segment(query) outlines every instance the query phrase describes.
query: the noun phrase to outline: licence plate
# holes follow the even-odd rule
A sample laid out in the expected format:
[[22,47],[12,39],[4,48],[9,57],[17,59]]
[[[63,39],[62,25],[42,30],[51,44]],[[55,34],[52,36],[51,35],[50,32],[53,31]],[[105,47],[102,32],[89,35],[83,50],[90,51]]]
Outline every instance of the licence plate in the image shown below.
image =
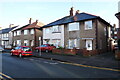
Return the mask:
[[26,54],[24,55],[28,55],[30,54]]

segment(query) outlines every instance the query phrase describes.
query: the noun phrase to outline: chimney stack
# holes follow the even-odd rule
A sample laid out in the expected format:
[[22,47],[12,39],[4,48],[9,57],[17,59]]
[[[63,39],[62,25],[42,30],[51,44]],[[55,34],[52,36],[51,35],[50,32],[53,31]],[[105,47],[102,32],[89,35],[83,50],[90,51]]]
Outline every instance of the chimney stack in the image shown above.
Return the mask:
[[113,27],[116,28],[116,24],[113,24]]
[[31,24],[32,18],[29,19],[29,24]]
[[11,24],[10,23],[9,28],[11,28],[15,25],[13,24]]
[[73,7],[71,7],[70,12],[70,16],[73,16]]
[[38,23],[38,20],[36,20],[36,23]]
[[80,11],[78,9],[75,14],[76,15],[80,13]]

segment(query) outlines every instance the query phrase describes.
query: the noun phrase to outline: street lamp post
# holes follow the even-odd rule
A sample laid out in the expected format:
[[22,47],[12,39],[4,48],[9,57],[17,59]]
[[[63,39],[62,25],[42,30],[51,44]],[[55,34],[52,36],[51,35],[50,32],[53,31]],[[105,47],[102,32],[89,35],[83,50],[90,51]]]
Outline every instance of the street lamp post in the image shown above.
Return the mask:
[[[41,46],[41,37],[39,37],[39,46]],[[41,56],[41,47],[39,51],[39,56]]]

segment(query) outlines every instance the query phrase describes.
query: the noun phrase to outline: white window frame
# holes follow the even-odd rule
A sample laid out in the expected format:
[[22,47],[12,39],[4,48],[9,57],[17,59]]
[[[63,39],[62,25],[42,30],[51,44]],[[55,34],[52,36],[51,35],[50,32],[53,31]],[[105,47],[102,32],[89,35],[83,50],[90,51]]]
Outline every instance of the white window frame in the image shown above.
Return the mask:
[[19,29],[17,32],[17,35],[21,35],[21,31]]
[[14,31],[14,36],[16,36],[16,31]]
[[73,23],[69,23],[68,26],[68,30],[71,31],[75,31],[81,29],[79,27],[79,25],[80,27],[79,22],[75,22]]
[[34,34],[34,29],[31,29],[30,32],[30,34]]
[[89,30],[93,28],[92,20],[88,20],[90,21],[85,21],[85,30]]
[[[91,40],[86,40],[86,49],[89,50],[93,50],[93,41]],[[90,44],[88,47],[89,42]]]
[[56,26],[52,26],[52,32],[61,32],[61,27],[58,25],[54,25]]
[[17,46],[20,46],[21,44],[21,40],[17,40]]
[[27,35],[28,34],[28,30],[24,30],[24,35]]
[[6,33],[6,38],[8,38],[8,33]]
[[56,46],[57,49],[59,45],[60,47],[61,45],[61,39],[53,39],[52,42],[53,45]]
[[[27,46],[29,46],[29,40],[24,40],[24,45]],[[25,44],[26,42],[26,45]]]
[[79,44],[78,39],[69,39],[69,40],[68,44],[70,49],[77,48],[78,48],[79,45],[78,42]]
[[50,33],[50,28],[45,28],[45,33]]

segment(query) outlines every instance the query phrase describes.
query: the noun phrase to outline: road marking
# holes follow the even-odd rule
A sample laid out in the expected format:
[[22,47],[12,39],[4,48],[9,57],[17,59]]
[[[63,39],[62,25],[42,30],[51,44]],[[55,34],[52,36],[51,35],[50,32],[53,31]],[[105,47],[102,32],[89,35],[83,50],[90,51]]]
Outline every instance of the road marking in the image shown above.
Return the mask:
[[59,61],[60,63],[73,65],[77,66],[86,67],[98,69],[107,70],[120,72],[120,70],[116,69],[106,68],[93,66],[86,65],[74,63],[66,62]]
[[0,75],[4,76],[0,78],[2,78],[5,77],[11,80],[15,80],[9,76],[4,74],[0,72]]
[[2,75],[1,77],[0,75],[0,79],[3,79]]

